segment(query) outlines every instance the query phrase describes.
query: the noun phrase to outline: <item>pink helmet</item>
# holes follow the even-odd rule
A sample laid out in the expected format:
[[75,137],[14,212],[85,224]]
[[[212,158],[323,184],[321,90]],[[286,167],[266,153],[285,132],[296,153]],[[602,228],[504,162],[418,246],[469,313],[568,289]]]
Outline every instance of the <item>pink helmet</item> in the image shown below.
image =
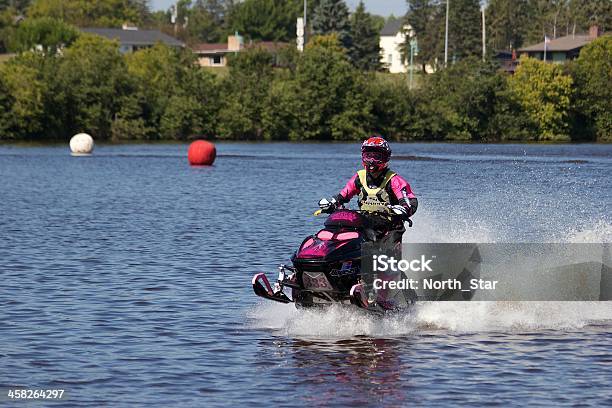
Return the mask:
[[387,141],[383,138],[379,136],[373,136],[363,142],[361,150],[362,152],[362,162],[365,168],[370,171],[380,171],[386,168],[391,157],[391,149]]

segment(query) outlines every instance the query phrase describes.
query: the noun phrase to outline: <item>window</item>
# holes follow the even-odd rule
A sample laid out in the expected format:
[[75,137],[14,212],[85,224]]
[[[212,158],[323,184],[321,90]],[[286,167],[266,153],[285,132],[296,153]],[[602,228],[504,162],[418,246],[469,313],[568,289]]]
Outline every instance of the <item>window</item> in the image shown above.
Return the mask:
[[216,55],[212,57],[211,56],[210,61],[211,65],[221,65],[222,63],[222,56],[218,55]]
[[388,54],[388,62],[390,65],[393,61],[393,54]]

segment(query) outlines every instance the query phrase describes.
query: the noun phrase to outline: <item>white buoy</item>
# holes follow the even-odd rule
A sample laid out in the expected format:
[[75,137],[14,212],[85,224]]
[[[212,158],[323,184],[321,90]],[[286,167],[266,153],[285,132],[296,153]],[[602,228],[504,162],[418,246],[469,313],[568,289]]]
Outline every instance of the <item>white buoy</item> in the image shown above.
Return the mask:
[[79,133],[71,138],[70,143],[70,147],[72,154],[76,156],[83,155],[89,155],[92,153],[94,146],[94,141],[92,137],[88,134],[84,133]]

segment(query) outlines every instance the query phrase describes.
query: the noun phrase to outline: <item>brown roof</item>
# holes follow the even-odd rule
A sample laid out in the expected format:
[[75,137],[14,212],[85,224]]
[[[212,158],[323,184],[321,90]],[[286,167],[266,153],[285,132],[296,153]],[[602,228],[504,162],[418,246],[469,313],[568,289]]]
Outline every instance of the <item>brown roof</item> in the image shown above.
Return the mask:
[[[559,51],[569,51],[581,48],[595,39],[587,35],[571,35],[549,40],[551,41],[546,45],[546,49],[548,52]],[[544,52],[544,42],[540,42],[540,43],[519,49],[519,52]]]
[[224,52],[228,52],[228,47],[227,43],[200,43],[192,46],[193,51],[197,53],[209,53]]
[[[231,52],[230,51],[227,43],[200,43],[192,46],[192,50],[196,53],[204,54],[225,53]],[[288,43],[280,42],[264,41],[259,42],[253,42],[245,45],[245,48],[250,48],[261,47],[271,52],[274,52],[280,49],[289,45]],[[232,50],[233,53],[236,50]]]

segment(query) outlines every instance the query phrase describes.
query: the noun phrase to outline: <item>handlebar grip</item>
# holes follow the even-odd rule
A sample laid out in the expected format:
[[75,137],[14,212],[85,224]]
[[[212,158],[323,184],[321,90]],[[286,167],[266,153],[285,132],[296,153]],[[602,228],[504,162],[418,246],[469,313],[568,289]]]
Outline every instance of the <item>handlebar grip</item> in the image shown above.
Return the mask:
[[315,211],[313,215],[316,216],[318,216],[322,214],[322,210],[321,209],[316,211]]

